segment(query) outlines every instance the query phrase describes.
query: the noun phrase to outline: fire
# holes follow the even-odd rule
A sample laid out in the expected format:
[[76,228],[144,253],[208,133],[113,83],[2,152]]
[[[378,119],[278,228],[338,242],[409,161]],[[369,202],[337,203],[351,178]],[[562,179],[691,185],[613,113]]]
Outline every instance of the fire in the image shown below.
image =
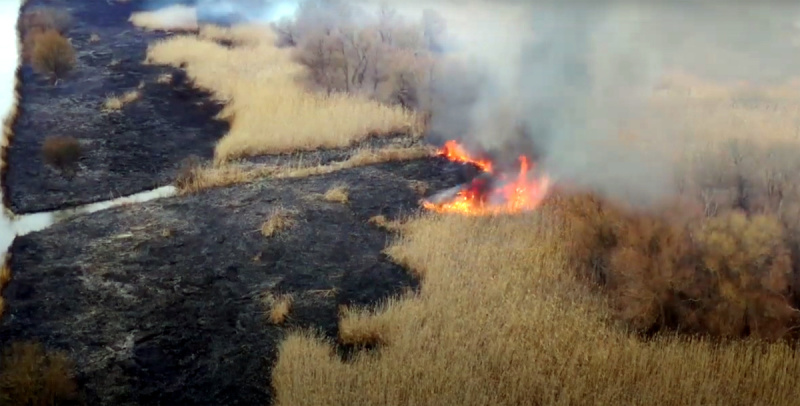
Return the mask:
[[428,201],[423,201],[423,208],[442,213],[457,213],[467,215],[509,214],[536,209],[541,203],[547,194],[550,184],[550,179],[545,175],[534,175],[532,165],[524,155],[519,156],[519,170],[515,177],[504,174],[493,174],[492,161],[473,159],[464,148],[455,141],[448,141],[438,155],[445,157],[451,161],[474,164],[484,171],[484,175],[478,176],[456,194],[454,198],[447,202],[441,203],[435,203]]
[[450,140],[445,143],[439,153],[440,155],[445,157],[451,161],[465,163],[472,163],[485,172],[492,172],[492,163],[488,160],[481,160],[472,158],[468,152],[459,144],[454,140]]

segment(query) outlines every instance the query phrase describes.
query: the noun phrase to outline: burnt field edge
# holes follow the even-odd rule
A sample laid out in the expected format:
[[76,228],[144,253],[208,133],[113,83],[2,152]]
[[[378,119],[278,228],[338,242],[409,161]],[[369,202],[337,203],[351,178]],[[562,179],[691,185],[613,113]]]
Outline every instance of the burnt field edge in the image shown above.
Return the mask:
[[15,27],[15,31],[17,35],[17,64],[14,75],[14,80],[12,102],[8,113],[3,122],[3,127],[2,136],[4,140],[0,154],[0,158],[3,162],[0,166],[0,193],[2,193],[2,204],[5,212],[10,215],[14,214],[11,208],[11,200],[7,188],[8,160],[10,152],[10,148],[14,137],[14,127],[21,113],[21,109],[22,71],[22,48],[20,18],[23,9],[29,0],[22,0],[20,8],[17,11],[18,15]]

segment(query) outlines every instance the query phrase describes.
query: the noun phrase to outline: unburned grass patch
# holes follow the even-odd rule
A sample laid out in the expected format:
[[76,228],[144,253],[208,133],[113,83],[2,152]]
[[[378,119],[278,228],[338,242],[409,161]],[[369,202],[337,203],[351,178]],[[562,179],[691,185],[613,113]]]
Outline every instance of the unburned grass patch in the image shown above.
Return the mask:
[[0,362],[0,404],[12,406],[47,406],[77,400],[78,396],[77,386],[74,379],[74,367],[72,362],[65,353],[57,351],[47,351],[40,343],[28,342],[14,342],[4,348]]
[[345,204],[349,202],[349,187],[345,184],[336,184],[327,190],[322,196],[323,200],[336,203]]
[[271,237],[294,226],[297,222],[297,218],[298,212],[294,210],[290,210],[282,207],[276,207],[271,210],[266,220],[262,224],[260,230],[261,234],[265,237]]
[[291,310],[293,302],[293,296],[287,294],[279,295],[268,294],[263,295],[262,302],[267,310],[266,316],[270,323],[278,325],[283,324],[287,319]]
[[197,160],[185,163],[175,180],[175,184],[181,194],[189,194],[216,187],[223,187],[250,182],[266,177],[279,179],[286,178],[298,178],[329,174],[337,171],[380,163],[413,160],[432,156],[435,152],[431,147],[417,145],[409,147],[390,147],[374,149],[358,149],[346,160],[323,165],[297,166],[291,167],[263,166],[228,163],[217,165],[204,165]]
[[[398,106],[388,106],[361,96],[340,93],[324,94],[309,92],[296,79],[305,69],[291,60],[290,52],[274,46],[275,36],[268,27],[249,26],[220,33],[208,32],[203,36],[178,36],[159,41],[148,48],[147,63],[183,67],[196,85],[212,92],[217,99],[228,104],[217,118],[229,120],[231,124],[230,131],[215,147],[215,161],[219,164],[238,158],[273,153],[348,146],[372,136],[404,133],[417,135],[422,132],[417,115]],[[218,44],[214,39],[221,36],[231,39],[241,38],[241,46],[230,48]]]
[[125,105],[129,104],[141,98],[141,90],[132,90],[118,96],[110,96],[104,101],[102,109],[103,111],[108,112],[118,111],[122,109]]
[[595,293],[570,267],[571,261],[563,249],[567,234],[558,221],[545,212],[513,216],[475,217],[424,215],[407,222],[400,236],[386,251],[396,261],[421,275],[421,292],[396,299],[374,313],[345,314],[357,336],[381,334],[386,343],[376,353],[358,353],[347,363],[341,362],[328,342],[306,332],[293,333],[279,346],[279,357],[272,376],[277,405],[407,404],[440,405],[658,404],[663,405],[726,404],[760,404],[791,405],[799,392],[800,357],[787,345],[748,340],[726,344],[664,335],[644,342],[616,324],[605,298]]

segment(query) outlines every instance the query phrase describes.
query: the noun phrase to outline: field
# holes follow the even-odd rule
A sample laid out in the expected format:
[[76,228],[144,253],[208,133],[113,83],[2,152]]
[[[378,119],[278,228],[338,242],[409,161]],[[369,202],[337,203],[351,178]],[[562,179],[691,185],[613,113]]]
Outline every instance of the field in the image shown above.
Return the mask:
[[[481,2],[424,14],[421,25],[395,20],[388,8],[356,28],[345,24],[349,15],[336,8],[302,10],[294,24],[248,23],[227,26],[197,20],[194,7],[141,12],[134,1],[92,7],[87,2],[50,1],[85,24],[64,28],[79,56],[69,75],[22,70],[19,105],[3,186],[17,211],[93,200],[107,191],[78,187],[117,181],[125,188],[170,180],[180,191],[178,196],[81,216],[15,240],[4,274],[0,342],[7,349],[0,361],[0,403],[25,404],[25,394],[42,393],[57,404],[584,405],[585,404],[794,405],[800,395],[800,357],[796,353],[800,308],[800,83],[789,76],[776,83],[716,80],[678,68],[666,69],[624,130],[605,137],[570,140],[595,142],[585,159],[591,176],[559,176],[538,209],[492,216],[434,213],[420,208],[420,199],[470,180],[476,169],[435,156],[442,132],[436,69],[471,60],[451,50],[439,29],[444,18],[453,34],[471,36],[465,26]],[[116,38],[130,49],[119,78],[95,58]],[[46,142],[40,130],[59,127],[51,115],[68,112],[83,125],[72,136]],[[119,170],[120,176],[99,170],[124,156],[146,169]],[[45,173],[34,175],[25,159],[38,153]],[[33,192],[35,184],[58,184],[72,191]],[[500,9],[495,16],[504,21],[519,17],[516,6]],[[420,11],[413,4],[397,5],[402,16]],[[131,146],[152,144],[132,158]],[[119,139],[128,127],[131,145]],[[92,111],[76,99],[91,98]],[[22,11],[42,6],[30,0]]]

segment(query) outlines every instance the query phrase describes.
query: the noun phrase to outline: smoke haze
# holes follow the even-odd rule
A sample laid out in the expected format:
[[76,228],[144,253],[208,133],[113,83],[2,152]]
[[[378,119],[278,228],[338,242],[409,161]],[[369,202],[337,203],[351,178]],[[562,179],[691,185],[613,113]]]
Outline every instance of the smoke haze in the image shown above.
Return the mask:
[[[539,167],[563,185],[587,188],[608,196],[648,202],[674,194],[674,155],[677,129],[671,117],[648,107],[648,100],[665,72],[677,69],[715,81],[745,81],[756,84],[779,83],[800,72],[798,25],[800,5],[774,1],[770,3],[705,1],[679,2],[622,0],[562,1],[388,1],[353,0],[346,3],[374,11],[385,2],[409,21],[418,23],[425,9],[435,10],[446,20],[446,33],[441,42],[446,53],[432,84],[436,101],[432,106],[431,137],[439,140],[456,139],[471,147],[491,153],[497,160],[513,163],[521,151],[536,156]],[[198,8],[212,14],[246,9],[249,18],[267,22],[293,17],[303,1],[238,0],[234,1],[199,0]],[[314,24],[336,23],[343,15],[316,16]],[[637,143],[621,136],[635,134]],[[352,24],[357,13],[346,16]]]

